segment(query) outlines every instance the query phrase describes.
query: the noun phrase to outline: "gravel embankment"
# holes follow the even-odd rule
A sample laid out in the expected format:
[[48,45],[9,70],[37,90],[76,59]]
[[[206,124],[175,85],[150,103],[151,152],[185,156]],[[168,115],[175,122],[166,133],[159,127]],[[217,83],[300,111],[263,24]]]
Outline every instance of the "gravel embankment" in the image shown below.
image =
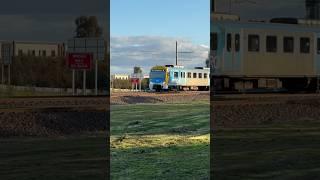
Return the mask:
[[284,125],[294,123],[294,124],[313,123],[320,123],[320,96],[308,96],[304,97],[300,96],[294,97],[282,97],[266,97],[252,98],[240,100],[220,101],[213,101],[212,112],[211,116],[215,123],[214,124],[218,127],[230,128],[243,127],[256,127],[273,124],[276,125]]
[[108,118],[108,115],[106,111],[68,111],[70,110],[62,111],[39,111],[35,110],[33,111],[22,111],[14,112],[10,111],[6,112],[0,112],[0,137],[23,136],[56,136],[76,134],[92,132],[105,131]]
[[111,94],[111,102],[110,100],[111,105],[120,105],[129,104],[150,103],[182,103],[195,101],[200,100],[205,100],[209,101],[210,95],[209,97],[210,92],[189,92],[167,93],[156,93],[138,92],[140,93],[134,92],[127,92],[125,93],[117,93]]

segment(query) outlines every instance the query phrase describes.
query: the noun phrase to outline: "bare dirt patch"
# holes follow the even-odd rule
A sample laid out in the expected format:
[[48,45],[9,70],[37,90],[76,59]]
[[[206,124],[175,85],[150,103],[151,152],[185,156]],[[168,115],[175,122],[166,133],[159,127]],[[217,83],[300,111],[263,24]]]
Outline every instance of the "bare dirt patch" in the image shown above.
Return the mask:
[[151,103],[182,103],[195,101],[200,100],[205,100],[209,101],[210,96],[208,92],[173,92],[159,93],[137,92],[118,92],[120,93],[115,93],[111,94],[111,102],[110,100],[111,105],[121,105],[130,104]]

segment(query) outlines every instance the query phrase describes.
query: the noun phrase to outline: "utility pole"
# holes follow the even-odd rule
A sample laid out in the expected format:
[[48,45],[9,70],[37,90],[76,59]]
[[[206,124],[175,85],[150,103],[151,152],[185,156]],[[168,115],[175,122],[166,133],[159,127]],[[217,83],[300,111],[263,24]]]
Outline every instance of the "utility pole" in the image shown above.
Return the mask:
[[194,53],[191,51],[178,51],[178,43],[176,40],[176,66],[178,66],[178,54],[181,53]]
[[178,66],[178,42],[176,40],[176,66]]

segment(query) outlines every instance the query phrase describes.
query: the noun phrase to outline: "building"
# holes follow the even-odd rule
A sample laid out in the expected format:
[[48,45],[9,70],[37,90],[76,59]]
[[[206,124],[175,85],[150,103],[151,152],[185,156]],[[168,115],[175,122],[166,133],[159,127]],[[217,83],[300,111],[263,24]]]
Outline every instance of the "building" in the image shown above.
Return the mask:
[[306,19],[320,19],[320,0],[305,0],[306,10]]
[[130,78],[130,76],[126,74],[115,74],[111,76],[111,79],[114,80],[129,80]]
[[[64,43],[43,42],[36,42],[16,41],[0,41],[0,45],[2,48],[5,44],[6,46],[11,45],[12,50],[11,51],[15,57],[24,55],[27,56],[46,57],[60,57],[65,55],[65,47]],[[1,51],[0,53],[0,54],[2,58]]]

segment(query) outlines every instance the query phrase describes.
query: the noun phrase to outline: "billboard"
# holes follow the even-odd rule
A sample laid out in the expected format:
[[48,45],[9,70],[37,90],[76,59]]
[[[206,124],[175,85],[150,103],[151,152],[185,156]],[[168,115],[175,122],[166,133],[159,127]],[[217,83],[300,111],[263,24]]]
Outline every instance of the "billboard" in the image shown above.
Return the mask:
[[92,67],[93,53],[68,53],[67,56],[67,63],[69,68],[75,70],[90,70]]
[[131,83],[137,84],[141,81],[140,80],[139,78],[131,78]]
[[68,52],[80,53],[84,53],[88,52],[93,53],[93,59],[96,60],[104,60],[105,56],[105,42],[103,38],[74,38],[68,40]]

